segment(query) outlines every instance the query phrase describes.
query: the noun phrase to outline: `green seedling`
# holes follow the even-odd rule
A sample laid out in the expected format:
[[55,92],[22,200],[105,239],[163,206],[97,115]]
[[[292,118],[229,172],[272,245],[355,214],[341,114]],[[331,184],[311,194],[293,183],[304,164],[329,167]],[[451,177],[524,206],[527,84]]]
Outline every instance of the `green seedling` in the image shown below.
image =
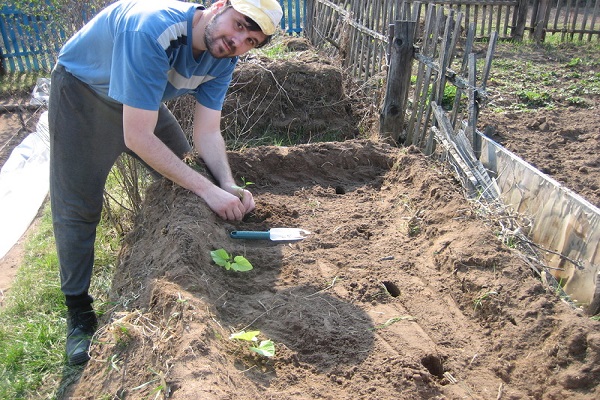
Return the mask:
[[489,291],[482,294],[473,300],[474,306],[474,310],[477,310],[477,308],[481,308],[486,300],[490,299],[492,295],[497,295],[498,293],[494,291]]
[[237,191],[238,195],[238,197],[242,200],[243,200],[244,194],[244,190],[249,186],[254,184],[254,182],[248,181],[243,177],[241,179],[243,183],[241,186],[236,185],[232,185],[231,188]]
[[581,64],[582,63],[582,59],[578,57],[574,57],[565,65],[568,67],[575,67]]
[[[275,354],[275,347],[274,343],[270,340],[265,340],[260,342],[258,346],[250,346],[249,349],[254,352],[265,357],[273,357]],[[259,342],[257,337],[260,333],[260,331],[250,331],[248,332],[242,331],[229,335],[231,340],[239,340],[251,342]]]
[[214,262],[218,265],[225,268],[227,270],[231,270],[239,272],[243,272],[248,271],[253,269],[252,264],[244,257],[239,255],[234,257],[227,252],[226,250],[222,249],[211,251],[211,256]]

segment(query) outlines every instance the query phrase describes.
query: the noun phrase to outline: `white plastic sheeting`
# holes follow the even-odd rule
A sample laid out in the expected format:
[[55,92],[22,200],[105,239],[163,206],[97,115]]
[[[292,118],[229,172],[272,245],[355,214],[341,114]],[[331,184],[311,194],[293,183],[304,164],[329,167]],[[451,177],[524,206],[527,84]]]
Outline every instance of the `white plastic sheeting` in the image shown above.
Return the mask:
[[48,193],[49,187],[49,147],[48,116],[46,111],[41,115],[37,125],[36,132],[30,133],[12,152],[9,158],[0,171],[0,259],[4,256],[14,245],[26,231],[33,220],[36,216]]

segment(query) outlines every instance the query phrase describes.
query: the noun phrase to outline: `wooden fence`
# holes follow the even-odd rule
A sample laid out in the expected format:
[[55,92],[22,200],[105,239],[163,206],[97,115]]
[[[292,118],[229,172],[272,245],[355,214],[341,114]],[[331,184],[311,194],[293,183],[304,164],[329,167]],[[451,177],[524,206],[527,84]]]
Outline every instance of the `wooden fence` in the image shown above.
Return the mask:
[[[484,55],[476,55],[473,51],[476,34],[476,26],[473,20],[469,24],[461,57],[457,57],[457,45],[465,15],[440,5],[428,4],[422,29],[418,27],[419,5],[412,8],[407,4],[391,27],[389,43],[389,70],[387,75],[386,92],[380,120],[380,134],[404,145],[416,145],[426,154],[445,161],[470,197],[504,212],[506,205],[533,217],[532,238],[539,248],[547,249],[558,257],[547,257],[535,251],[537,262],[527,262],[550,290],[572,305],[577,304],[571,299],[579,299],[588,315],[596,315],[600,309],[600,279],[597,248],[597,226],[600,214],[593,206],[579,198],[562,192],[551,180],[531,167],[524,172],[522,167],[525,163],[517,158],[509,159],[483,134],[477,131],[477,119],[480,105],[485,103],[486,87],[498,34],[492,31]],[[563,268],[563,256],[576,254],[573,268]],[[504,221],[518,225],[514,219],[503,213]],[[446,96],[448,88],[454,88],[454,96]],[[550,226],[560,233],[547,234]],[[516,208],[515,198],[526,208]],[[416,47],[416,38],[420,37],[421,44]],[[582,230],[581,226],[593,228]]]
[[410,8],[412,16],[418,23],[416,34],[416,42],[423,41],[420,36],[425,20],[426,9],[430,4],[441,5],[463,15],[460,29],[462,40],[466,39],[468,28],[474,25],[474,40],[478,41],[489,40],[492,34],[496,34],[498,40],[518,40],[528,39],[540,41],[548,40],[550,36],[558,35],[560,40],[600,40],[600,0],[401,0],[306,0],[305,34],[312,43],[332,54],[340,55],[344,64],[356,78],[365,80],[380,73],[382,68],[387,65],[386,55],[389,42],[390,25],[396,20],[406,17],[403,10]]
[[[422,31],[417,35],[416,17],[419,13],[419,5],[412,8],[408,4],[402,11],[405,15],[403,20],[397,20],[391,30],[389,70],[387,77],[385,96],[380,122],[380,131],[383,136],[391,137],[395,142],[407,145],[416,145],[430,155],[434,150],[434,133],[430,129],[431,125],[449,128],[452,132],[464,130],[475,149],[475,153],[479,152],[478,137],[475,133],[479,105],[485,103],[486,83],[490,72],[497,36],[495,32],[491,35],[481,69],[478,74],[478,56],[474,53],[475,31],[475,23],[471,21],[467,34],[467,38],[462,51],[462,57],[457,57],[457,46],[464,14],[445,8],[440,5],[429,4],[426,11]],[[417,36],[421,38],[421,47],[415,46]],[[415,81],[411,83],[411,75],[415,76]],[[412,95],[411,102],[407,100]],[[413,61],[417,61],[416,68]]]

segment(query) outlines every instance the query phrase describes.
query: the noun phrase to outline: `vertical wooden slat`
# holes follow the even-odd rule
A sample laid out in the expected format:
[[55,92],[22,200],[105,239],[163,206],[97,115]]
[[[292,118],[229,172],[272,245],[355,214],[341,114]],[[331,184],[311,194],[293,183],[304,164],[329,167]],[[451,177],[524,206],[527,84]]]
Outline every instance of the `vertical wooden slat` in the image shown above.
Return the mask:
[[[369,72],[368,76],[370,77],[376,74],[379,66],[381,65],[377,61],[377,51],[379,46],[377,46],[377,41],[373,39],[370,39],[369,54],[368,65],[369,63]],[[372,25],[373,29],[377,32],[381,32],[381,9],[382,1],[378,0],[373,4],[373,9],[372,13],[373,21]]]
[[[494,13],[495,10],[493,5],[490,5],[488,8],[489,13],[488,16],[488,25],[487,36],[489,36],[494,29],[493,25],[493,21]],[[496,32],[499,29],[498,24],[497,24],[495,30],[496,28]]]
[[419,1],[414,3],[414,5],[411,19],[412,21],[416,21],[414,39],[416,43],[420,38],[419,33],[419,26],[421,15],[422,6],[420,5],[423,4]]
[[[460,35],[461,23],[462,23],[463,13],[460,12],[456,14],[453,33],[451,31],[451,40],[449,48],[449,55],[447,58],[446,67],[450,69],[452,58],[452,56],[455,52],[457,42]],[[458,108],[458,104],[457,102],[460,98],[459,89],[457,88],[453,106],[452,108],[454,112],[454,107]]]
[[466,131],[466,134],[471,137],[474,152],[477,159],[479,159],[481,152],[481,139],[477,133],[476,126],[478,110],[476,95],[476,58],[474,53],[469,54],[469,87],[467,91],[469,100],[468,111],[468,123]]
[[[504,29],[503,33],[504,37],[509,37],[509,32],[508,34],[509,26],[509,18],[512,13],[511,10],[515,7],[507,6],[505,10],[506,10],[504,14]],[[511,35],[513,29],[511,27]]]
[[561,40],[565,40],[566,35],[569,24],[569,15],[571,11],[572,4],[572,0],[568,0],[565,10],[564,16],[563,27],[565,33],[561,36]]
[[[440,78],[439,74],[430,67],[427,67],[427,78],[424,83],[423,92],[423,96],[421,102],[421,112],[417,121],[421,128],[419,143],[423,140],[428,127],[431,114],[431,109],[428,105],[427,99],[429,96],[429,100],[435,100],[436,92],[436,87],[431,87],[431,93],[428,97],[429,87],[432,86],[440,86],[438,85],[432,85],[431,78],[435,72],[436,79]],[[443,7],[441,6],[436,6],[436,19],[430,42],[431,47],[428,55],[434,58],[438,45],[438,33],[440,30],[444,16]]]
[[496,45],[497,41],[497,33],[493,32],[490,37],[490,41],[489,42],[483,69],[482,74],[481,86],[485,88],[491,71],[492,59],[495,52]]
[[484,4],[481,8],[481,23],[480,32],[482,37],[484,37],[486,33],[486,28],[487,16],[488,6]]
[[581,29],[582,31],[579,35],[578,39],[581,41],[583,40],[583,32],[586,28],[590,10],[590,1],[592,0],[587,0],[585,5],[584,16],[583,14]]
[[[600,1],[600,0],[596,0],[594,8],[593,15],[590,28],[591,30],[595,30],[596,29],[595,25],[597,17],[600,11],[599,7]],[[590,33],[588,36],[588,41],[591,41],[593,34],[594,33]],[[600,33],[598,33],[598,38],[600,41]]]
[[[466,41],[465,42],[464,53],[459,72],[459,76],[464,77],[465,73],[468,69],[468,58],[472,51],[475,35],[475,28],[473,23],[471,23],[468,28]],[[452,125],[456,126],[459,108],[459,104],[461,97],[464,92],[461,88],[457,88],[456,94],[454,102],[452,109],[451,120]]]
[[[475,24],[475,26],[481,26],[478,24],[479,16],[479,5],[475,4],[474,7],[473,16],[473,20]],[[480,33],[481,35],[481,30]]]
[[503,6],[501,5],[497,7],[496,12],[496,28],[495,30],[505,36],[506,34],[506,29],[505,27],[503,32],[501,24],[502,17],[501,19],[503,8]]
[[304,14],[305,17],[304,22],[304,33],[305,35],[311,43],[315,43],[314,32],[314,20],[313,22],[315,8],[317,7],[314,2],[314,0],[306,0]]
[[471,22],[471,8],[470,4],[467,4],[466,6],[465,19],[465,26],[470,26]]
[[448,63],[450,58],[451,30],[452,22],[454,18],[454,10],[450,9],[445,20],[444,32],[442,41],[440,45],[440,50],[438,62],[440,70],[437,77],[437,81],[435,93],[433,100],[434,100],[441,104],[444,95],[446,84],[446,71],[448,67]]
[[571,30],[570,39],[572,40],[574,37],[574,32],[577,28],[577,22],[579,15],[579,1],[575,1],[575,7],[571,24]]
[[20,68],[20,72],[26,72],[32,68],[31,64],[30,59],[27,55],[27,46],[25,40],[25,34],[22,27],[22,22],[25,16],[21,15],[15,25],[16,31],[15,39],[18,44],[19,49],[17,54],[19,57],[18,59]]
[[[356,64],[352,61],[356,59],[356,52],[357,38],[358,32],[354,29],[350,29],[349,38],[349,43],[348,41],[349,48],[347,54],[345,55],[346,59],[344,64],[347,68],[351,66],[350,71],[355,78],[357,75]],[[346,5],[350,12],[350,18],[354,18],[354,10],[356,1],[354,0]],[[343,16],[339,18],[344,18]],[[344,29],[349,29],[348,27]]]
[[[431,67],[419,62],[416,86],[413,98],[413,112],[409,122],[408,135],[413,135],[413,139],[412,143],[416,145],[421,141],[421,136],[420,128],[424,105],[426,103],[427,95],[431,77]],[[437,20],[437,9],[431,2],[427,8],[423,40],[424,40],[423,54],[427,56],[432,53],[433,43],[437,38],[437,35],[433,42],[430,37],[434,35],[432,30],[437,29],[435,21]]]
[[[362,78],[364,62],[363,54],[364,44],[364,37],[363,33],[357,30],[356,33],[357,36],[355,52],[355,56],[353,59],[356,66],[356,76],[359,80]],[[359,4],[358,0],[353,2],[353,10],[356,19],[359,23],[364,24],[364,4]]]
[[557,30],[558,28],[558,22],[560,14],[560,10],[562,6],[563,1],[561,0],[556,0],[555,11],[555,12],[552,29]]
[[13,53],[12,49],[11,51],[10,41],[8,27],[8,23],[9,19],[8,14],[0,14],[0,33],[2,36],[5,47],[6,54],[3,56],[5,57],[4,61],[5,65],[8,61],[9,66],[5,66],[7,70],[10,68],[11,72],[15,70],[14,60],[13,57],[8,57],[9,54]]

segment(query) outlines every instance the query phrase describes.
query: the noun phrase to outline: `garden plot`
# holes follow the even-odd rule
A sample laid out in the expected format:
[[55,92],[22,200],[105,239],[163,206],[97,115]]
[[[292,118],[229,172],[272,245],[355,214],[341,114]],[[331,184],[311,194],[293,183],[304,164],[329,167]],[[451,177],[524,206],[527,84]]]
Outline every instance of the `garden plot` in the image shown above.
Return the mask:
[[[495,227],[476,205],[468,203],[448,171],[412,149],[398,149],[374,141],[348,141],[285,147],[260,147],[230,154],[232,169],[253,186],[257,208],[244,222],[232,224],[219,220],[198,197],[164,180],[151,187],[136,226],[124,245],[111,296],[116,308],[103,317],[103,325],[92,348],[92,358],[72,396],[125,396],[135,398],[167,393],[174,399],[276,398],[280,399],[549,398],[597,398],[600,354],[599,323],[581,315],[546,290],[523,259],[494,235]],[[273,227],[298,227],[313,232],[306,240],[288,243],[231,239],[231,230],[267,230]],[[263,357],[238,341],[230,340],[231,333],[258,330],[258,339],[275,343],[275,357]],[[251,262],[254,268],[246,272],[228,271],[212,262],[211,251],[222,248]]]

